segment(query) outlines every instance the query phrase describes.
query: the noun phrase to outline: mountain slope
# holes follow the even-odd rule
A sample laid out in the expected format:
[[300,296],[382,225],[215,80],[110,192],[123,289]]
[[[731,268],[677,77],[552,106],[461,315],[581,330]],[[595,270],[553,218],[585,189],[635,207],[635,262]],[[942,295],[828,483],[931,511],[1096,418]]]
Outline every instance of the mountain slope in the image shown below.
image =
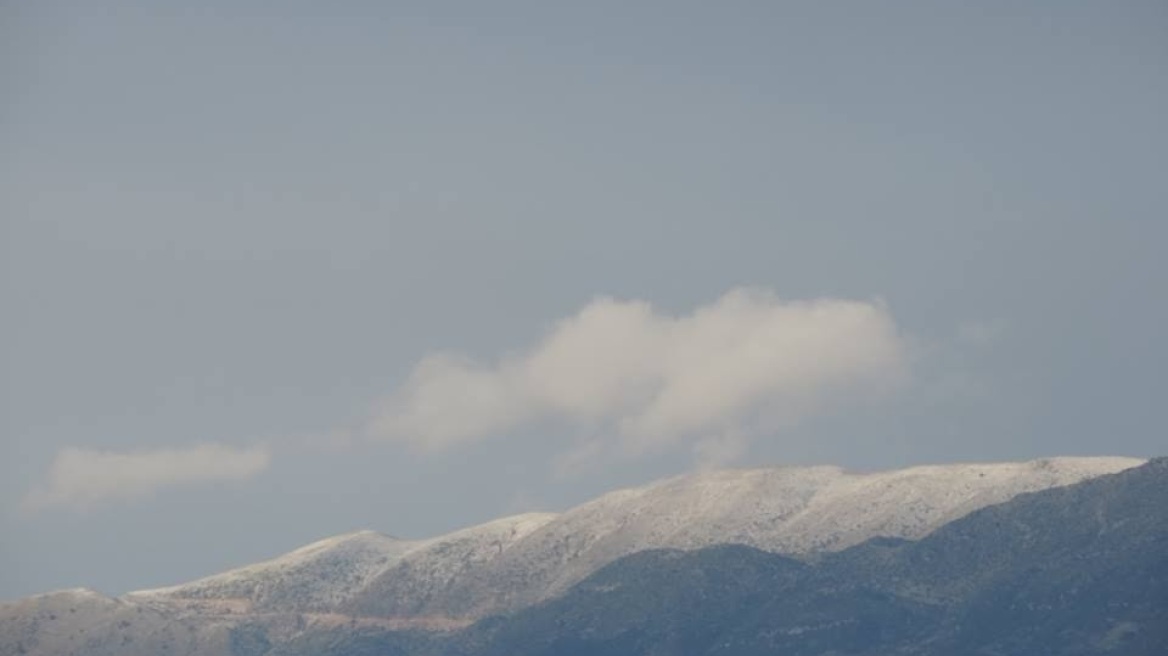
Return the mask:
[[428,540],[405,541],[385,536],[372,531],[362,531],[321,540],[274,559],[172,587],[131,592],[124,599],[160,603],[173,600],[235,601],[244,611],[327,613],[335,611],[354,595],[378,589],[390,605],[376,616],[417,616],[419,607],[445,585],[472,569],[489,563],[516,542],[538,527],[555,518],[554,514],[532,513],[500,519]]
[[[451,645],[433,630],[452,631],[486,615],[517,611],[572,590],[573,585],[623,557],[650,549],[692,549],[733,542],[798,557],[779,568],[788,574],[829,559],[842,582],[860,577],[845,567],[848,558],[864,552],[870,564],[900,553],[897,540],[870,541],[860,550],[846,548],[876,536],[903,539],[923,537],[958,516],[1026,492],[1070,484],[1137,465],[1142,461],[1119,458],[1059,458],[1025,463],[933,466],[869,474],[850,473],[834,467],[784,468],[700,473],[609,494],[561,514],[534,514],[505,518],[429,540],[404,541],[365,531],[322,540],[275,559],[170,588],[136,592],[116,600],[86,592],[84,606],[77,606],[74,591],[0,605],[0,652],[48,656],[66,653],[273,655],[317,639],[316,652],[338,641],[366,640],[375,654],[391,639],[400,653],[423,653],[430,645]],[[908,578],[904,588],[880,592],[913,602],[907,617],[936,607],[945,586],[933,585],[920,594],[920,583]],[[847,592],[849,586],[835,582],[826,589]],[[64,635],[80,642],[61,642]]]
[[366,585],[372,578],[421,543],[398,540],[370,531],[361,531],[318,541],[280,557],[174,587],[139,591],[128,594],[127,599],[143,601],[162,598],[219,600],[237,600],[245,604],[248,610],[275,610],[328,611]]
[[644,552],[615,561],[572,588],[566,595],[508,617],[482,622],[453,640],[433,648],[443,653],[528,656],[755,654],[997,654],[1083,656],[1110,654],[1157,656],[1168,652],[1168,459],[1160,458],[1138,468],[1067,487],[1036,492],[970,514],[917,541],[876,539],[809,564],[740,546],[720,546],[689,552],[662,550]]
[[782,467],[697,473],[611,493],[560,514],[538,513],[500,519],[428,540],[404,541],[365,531],[323,540],[278,558],[183,585],[130,594],[127,599],[230,601],[237,609],[268,612],[338,613],[364,617],[476,618],[550,599],[612,560],[649,548],[693,549],[727,542],[800,557],[842,549],[875,536],[918,538],[955,517],[1025,492],[1064,485],[1141,464],[1130,458],[1054,458],[1022,463],[937,465],[871,473],[851,473],[837,467]]
[[90,590],[74,589],[34,596],[14,603],[0,605],[0,654],[16,656],[154,656],[160,654],[175,656],[200,656],[204,654],[230,654],[230,624],[203,618],[185,618],[168,611],[109,598]]
[[[442,594],[393,606],[394,611],[472,616],[519,608],[553,597],[604,565],[626,555],[654,548],[691,549],[727,543],[743,544],[778,553],[804,557],[821,552],[839,550],[876,536],[917,538],[972,510],[1010,499],[1017,494],[1064,485],[1138,465],[1144,461],[1124,458],[1055,458],[1022,463],[940,465],[865,474],[847,472],[837,467],[795,467],[707,472],[679,477],[643,487],[613,492],[546,521],[482,567],[466,568],[459,577],[437,586],[426,582],[402,583],[414,573],[397,567],[380,575],[339,608],[354,615],[383,615],[392,608],[386,606],[386,591],[408,588],[440,589]],[[461,600],[453,608],[444,600]]]
[[617,561],[548,605],[525,610],[479,639],[478,654],[814,654],[839,651],[866,654],[1124,654],[1160,655],[1168,651],[1168,458],[1141,467],[1066,488],[1045,490],[974,512],[913,543],[877,539],[798,570],[781,558],[722,547],[690,553],[654,552]]

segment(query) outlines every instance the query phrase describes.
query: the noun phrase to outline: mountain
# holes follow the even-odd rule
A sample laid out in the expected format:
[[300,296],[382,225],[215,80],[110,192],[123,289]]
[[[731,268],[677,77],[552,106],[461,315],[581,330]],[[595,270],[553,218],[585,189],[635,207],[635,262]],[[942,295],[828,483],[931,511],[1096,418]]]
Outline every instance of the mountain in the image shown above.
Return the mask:
[[[889,565],[900,562],[899,541],[919,539],[969,513],[1032,491],[1073,484],[1139,465],[1142,461],[1120,458],[1059,458],[1020,463],[933,466],[863,474],[832,467],[782,468],[698,473],[609,494],[561,514],[532,514],[506,518],[429,540],[399,540],[368,531],[329,538],[268,561],[174,587],[136,592],[114,600],[93,593],[63,592],[0,605],[0,653],[57,654],[273,654],[315,644],[307,653],[328,653],[327,645],[367,643],[374,652],[423,653],[435,644],[450,650],[449,631],[465,644],[493,648],[492,619],[468,629],[472,621],[491,615],[517,613],[513,629],[530,608],[546,609],[585,590],[594,576],[667,554],[675,565],[663,583],[689,581],[683,588],[716,592],[690,579],[692,572],[716,572],[715,579],[740,582],[717,594],[751,589],[750,581],[778,582],[745,568],[737,578],[707,563],[691,571],[689,550],[730,543],[745,546],[712,550],[724,559],[749,547],[783,573],[784,581],[806,583],[806,571],[820,572],[826,562],[841,582],[862,580],[863,565],[851,571],[844,565],[888,558]],[[937,601],[922,597],[909,611],[933,618]],[[716,616],[700,604],[694,606],[701,616]],[[897,588],[895,599],[916,599]],[[820,589],[850,591],[843,583]],[[666,589],[647,580],[645,590]]]
[[129,593],[127,599],[167,598],[197,600],[233,600],[245,604],[248,611],[287,610],[310,612],[327,612],[362,588],[388,565],[419,546],[420,542],[399,540],[371,531],[360,531],[318,541],[275,559],[204,578],[184,585]]
[[179,656],[198,656],[202,654],[232,654],[230,643],[231,623],[215,621],[203,616],[184,615],[167,608],[157,608],[110,598],[88,589],[73,589],[39,595],[0,606],[0,654],[16,656],[30,655],[63,656],[140,656],[167,654]]
[[693,551],[651,550],[624,557],[598,570],[560,597],[504,617],[488,619],[456,635],[428,643],[406,633],[302,636],[273,652],[273,656],[391,654],[461,654],[467,656],[573,656],[827,654],[1091,656],[1105,654],[1160,656],[1168,652],[1168,458],[1160,458],[1140,467],[1066,487],[1035,492],[969,514],[916,541],[878,538],[808,563],[744,546],[726,545]]
[[558,515],[542,513],[505,518],[429,540],[405,542],[365,532],[319,542],[275,560],[167,589],[134,593],[129,598],[228,599],[268,612],[334,612],[350,616],[469,619],[520,608],[554,597],[604,565],[626,555],[653,548],[692,549],[732,542],[799,557],[846,548],[875,536],[916,538],[977,508],[1004,501],[1020,493],[1064,485],[1141,464],[1140,460],[1121,458],[1058,458],[1019,463],[927,466],[875,473],[852,473],[837,467],[791,467],[705,472],[677,477],[642,487],[613,492]]
[[376,589],[396,604],[377,616],[415,616],[422,601],[440,594],[442,587],[486,563],[537,528],[555,518],[554,514],[533,513],[504,518],[428,540],[399,540],[371,531],[363,531],[325,539],[274,559],[173,587],[131,592],[124,599],[157,603],[180,600],[199,600],[205,603],[230,602],[249,612],[282,612],[327,613],[337,612],[356,596]]

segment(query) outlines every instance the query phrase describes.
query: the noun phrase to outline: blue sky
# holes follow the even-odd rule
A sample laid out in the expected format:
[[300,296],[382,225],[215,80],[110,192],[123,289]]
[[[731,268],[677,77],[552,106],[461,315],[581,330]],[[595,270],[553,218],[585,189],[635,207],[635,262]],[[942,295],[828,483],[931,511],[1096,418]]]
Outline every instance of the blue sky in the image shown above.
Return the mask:
[[[562,508],[606,490],[713,464],[742,466],[831,462],[862,469],[955,460],[1008,460],[1054,455],[1161,455],[1168,269],[1160,252],[1168,239],[1168,12],[1162,3],[545,3],[86,3],[50,1],[0,8],[5,105],[1,112],[3,422],[0,468],[0,599],[82,584],[110,593],[170,583],[282,552],[321,536],[365,527],[407,537],[431,535],[513,511]],[[756,339],[764,352],[725,350]]]

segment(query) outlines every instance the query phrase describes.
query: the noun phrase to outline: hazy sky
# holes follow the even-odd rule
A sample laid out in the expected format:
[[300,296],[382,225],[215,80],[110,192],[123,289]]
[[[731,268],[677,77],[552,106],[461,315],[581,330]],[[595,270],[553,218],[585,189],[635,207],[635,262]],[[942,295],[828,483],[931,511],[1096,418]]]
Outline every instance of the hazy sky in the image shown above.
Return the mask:
[[327,535],[368,527],[403,537],[425,537],[511,512],[561,509],[607,490],[707,466],[830,463],[856,468],[1096,454],[1147,456],[1168,453],[1163,417],[1168,326],[1168,11],[1163,2],[839,3],[46,2],[4,3],[0,11],[3,421],[0,454],[0,599],[82,584],[109,593],[168,584],[271,556]]

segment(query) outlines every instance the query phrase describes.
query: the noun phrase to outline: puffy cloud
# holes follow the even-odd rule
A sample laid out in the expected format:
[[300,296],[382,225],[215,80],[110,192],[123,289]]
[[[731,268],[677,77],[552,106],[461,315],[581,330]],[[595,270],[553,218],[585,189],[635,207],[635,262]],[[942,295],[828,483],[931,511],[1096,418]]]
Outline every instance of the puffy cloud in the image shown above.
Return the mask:
[[62,448],[52,461],[46,483],[30,492],[24,501],[24,508],[31,511],[50,506],[66,506],[85,508],[107,501],[123,500],[149,495],[161,487],[218,481],[247,479],[265,470],[270,463],[270,451],[265,447],[238,448],[217,444],[201,444],[190,448],[149,450],[122,453],[75,448]]
[[888,311],[881,303],[831,299],[784,301],[764,289],[734,289],[713,303],[678,317],[661,313],[645,302],[599,298],[559,323],[536,345],[488,364],[453,354],[434,355],[420,361],[404,385],[385,401],[367,430],[372,436],[434,450],[506,434],[540,421],[568,424],[591,437],[580,452],[618,451],[631,456],[689,443],[700,460],[723,461],[737,457],[757,435],[793,423],[856,392],[883,389],[899,380],[906,371],[906,348]]

